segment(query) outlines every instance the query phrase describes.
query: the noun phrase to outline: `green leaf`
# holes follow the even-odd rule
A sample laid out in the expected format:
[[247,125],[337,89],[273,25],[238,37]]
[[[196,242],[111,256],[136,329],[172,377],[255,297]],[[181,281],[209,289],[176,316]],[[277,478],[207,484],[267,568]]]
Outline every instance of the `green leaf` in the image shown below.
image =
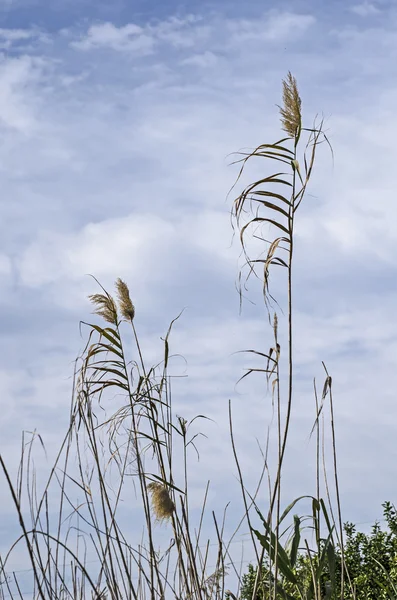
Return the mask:
[[124,357],[122,353],[121,353],[112,346],[105,344],[101,342],[98,342],[98,343],[92,346],[87,352],[87,358],[89,358],[98,354],[102,352],[109,352],[114,354],[118,356],[119,358],[124,359]]
[[328,549],[327,547],[328,564],[330,576],[331,584],[331,589],[334,590],[336,586],[336,558],[334,546],[333,544],[329,544]]
[[[280,571],[289,582],[295,585],[299,582],[298,581],[290,565],[288,556],[284,549],[278,540],[277,549],[277,563]],[[271,559],[274,561],[276,560],[275,549],[276,535],[272,532],[270,533],[272,540],[272,544],[270,544],[268,538],[262,534],[258,530],[252,529],[253,532],[257,537],[262,546],[267,552]]]
[[316,580],[319,581],[322,573],[323,573],[326,560],[328,556],[328,549],[329,545],[333,545],[331,544],[332,536],[332,531],[330,531],[330,532],[326,540],[325,539],[325,544],[322,550],[320,557],[319,563],[316,569]]
[[280,523],[286,518],[293,508],[300,500],[305,499],[313,499],[313,497],[309,495],[303,495],[299,497],[298,497],[289,504],[283,512],[280,518],[279,523]]
[[109,333],[109,329],[111,332],[115,331],[110,328],[103,328],[99,326],[93,324],[89,324],[90,327],[98,332],[100,335],[105,337],[109,341],[116,346],[121,350],[122,346],[119,340],[120,340],[119,336],[117,336],[118,340]]
[[129,381],[128,376],[124,373],[118,370],[106,366],[104,367],[95,367],[95,371],[98,371],[106,373],[111,373],[127,381]]
[[327,510],[323,499],[320,499],[320,504],[322,511],[322,513],[325,519],[328,529],[328,531],[332,531],[334,528],[334,527],[331,523],[330,519],[328,515],[328,511]]
[[294,515],[294,533],[291,544],[290,559],[291,566],[294,567],[296,563],[298,552],[299,544],[301,536],[300,526],[302,521],[298,515]]

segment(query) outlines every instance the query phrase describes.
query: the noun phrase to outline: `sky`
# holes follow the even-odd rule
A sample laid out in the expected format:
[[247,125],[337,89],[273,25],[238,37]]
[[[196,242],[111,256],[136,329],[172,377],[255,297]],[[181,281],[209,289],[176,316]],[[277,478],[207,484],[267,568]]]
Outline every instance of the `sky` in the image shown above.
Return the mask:
[[[334,158],[325,144],[320,147],[310,189],[297,215],[294,282],[295,378],[293,420],[284,487],[286,499],[314,492],[314,447],[308,440],[314,417],[313,377],[322,382],[324,361],[333,379],[343,520],[363,524],[363,530],[382,516],[381,502],[395,500],[397,337],[395,310],[397,295],[396,112],[397,3],[382,1],[214,2],[52,0],[0,0],[0,407],[0,450],[13,474],[17,465],[22,430],[39,431],[52,456],[68,421],[74,360],[84,346],[78,322],[93,320],[87,295],[98,291],[92,274],[111,292],[117,276],[128,282],[136,309],[136,323],[148,361],[157,359],[168,323],[184,309],[171,338],[172,351],[184,357],[174,363],[175,374],[188,375],[173,385],[174,404],[182,415],[205,414],[215,422],[205,426],[208,439],[201,442],[201,462],[194,466],[194,487],[204,489],[207,478],[213,481],[211,501],[217,510],[239,494],[228,431],[228,401],[232,401],[239,454],[253,486],[260,464],[256,437],[264,446],[272,402],[261,379],[235,384],[250,364],[250,357],[235,352],[250,348],[265,352],[273,342],[257,282],[251,280],[241,314],[236,289],[241,250],[230,226],[231,188],[238,173],[231,153],[282,138],[277,106],[281,101],[281,82],[289,70],[297,77],[306,127],[322,115]],[[3,487],[0,531],[9,539],[12,508]],[[273,290],[285,309],[285,281],[276,277]],[[36,465],[45,471],[49,464],[42,455]],[[286,326],[285,314],[280,313],[280,329]],[[254,175],[269,167],[257,165]]]

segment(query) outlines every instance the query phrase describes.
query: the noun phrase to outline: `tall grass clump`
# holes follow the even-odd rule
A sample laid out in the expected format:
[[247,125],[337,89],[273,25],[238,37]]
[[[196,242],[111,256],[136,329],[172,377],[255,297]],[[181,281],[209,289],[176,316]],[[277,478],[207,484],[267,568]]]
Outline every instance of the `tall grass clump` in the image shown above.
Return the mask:
[[[209,542],[201,537],[208,488],[204,488],[201,513],[192,524],[189,507],[188,456],[190,448],[194,450],[198,433],[193,433],[194,421],[203,417],[199,415],[191,421],[173,414],[171,388],[169,338],[173,321],[163,340],[163,358],[159,364],[150,367],[146,362],[135,323],[135,310],[127,284],[118,278],[115,298],[104,289],[89,297],[100,323],[83,323],[87,332],[87,344],[78,362],[69,428],[56,461],[40,496],[34,479],[31,450],[22,454],[17,484],[13,485],[5,463],[1,461],[23,532],[6,556],[1,558],[1,575],[11,597],[18,597],[18,583],[7,571],[8,560],[18,544],[25,542],[32,569],[31,587],[34,598],[156,599],[161,598],[222,598],[224,569],[221,536],[222,526],[213,515],[219,549],[210,553]],[[24,472],[28,473],[28,506],[24,506],[22,479]],[[130,540],[135,536],[141,541],[133,547]],[[132,360],[127,357],[131,346]]]
[[[235,186],[240,185],[248,164],[260,160],[262,175],[244,187],[234,200],[232,213],[245,261],[240,273],[240,295],[252,275],[259,278],[270,327],[271,349],[249,350],[264,364],[259,368],[251,367],[243,377],[260,372],[270,385],[276,418],[276,464],[271,466],[265,454],[260,484],[252,494],[248,491],[236,448],[232,410],[229,403],[231,451],[236,464],[244,510],[243,522],[250,533],[254,560],[244,578],[230,555],[230,540],[225,539],[225,521],[208,508],[208,483],[204,485],[199,513],[192,510],[189,480],[190,452],[196,452],[199,432],[196,427],[203,415],[190,420],[174,413],[170,367],[170,336],[175,318],[163,339],[162,360],[152,366],[147,360],[138,335],[138,315],[126,283],[118,278],[114,297],[101,287],[90,299],[97,321],[84,324],[87,343],[76,365],[74,390],[70,411],[70,425],[48,478],[40,487],[34,475],[32,439],[24,443],[16,484],[1,457],[1,465],[21,527],[20,536],[0,561],[3,597],[21,598],[21,588],[17,575],[9,572],[8,565],[14,550],[24,543],[31,568],[29,585],[34,599],[90,598],[115,600],[140,599],[215,600],[339,599],[356,597],[345,565],[342,519],[339,495],[331,377],[325,368],[325,380],[321,395],[314,387],[314,424],[316,461],[315,486],[313,493],[291,500],[283,510],[282,485],[286,453],[294,410],[293,297],[294,239],[295,221],[310,182],[319,145],[328,141],[321,121],[308,129],[302,125],[302,104],[296,80],[289,72],[283,83],[283,104],[279,107],[284,137],[273,143],[265,143],[237,158],[240,168]],[[271,275],[275,266],[285,272],[286,317],[277,313],[278,302],[271,293]],[[329,406],[333,467],[332,476],[336,506],[332,502],[331,480],[325,468],[324,417],[326,402]],[[269,497],[264,506],[256,499],[265,474],[269,482]],[[302,499],[311,506],[309,514],[301,516],[293,512]],[[203,538],[203,530],[212,522],[213,539]],[[280,332],[285,326],[287,345],[282,348]]]

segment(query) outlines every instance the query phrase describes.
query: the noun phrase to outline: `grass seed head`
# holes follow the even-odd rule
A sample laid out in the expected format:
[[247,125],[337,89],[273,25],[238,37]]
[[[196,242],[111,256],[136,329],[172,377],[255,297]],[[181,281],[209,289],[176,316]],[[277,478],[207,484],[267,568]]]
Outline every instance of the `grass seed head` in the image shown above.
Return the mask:
[[114,300],[110,295],[100,294],[94,294],[89,296],[89,299],[96,308],[95,309],[94,313],[102,317],[106,321],[114,325],[117,325],[118,319],[117,308],[116,304]]
[[120,311],[123,317],[128,321],[133,321],[135,314],[135,308],[131,300],[129,290],[127,284],[118,278],[116,282],[116,286],[118,297]]
[[283,107],[279,107],[281,116],[282,128],[290,137],[295,138],[299,134],[301,126],[301,98],[300,98],[295,77],[289,72],[285,81],[283,79]]
[[153,482],[148,485],[148,489],[151,493],[152,497],[152,504],[153,510],[157,520],[160,521],[169,520],[171,517],[175,509],[174,503],[170,497],[169,493],[166,487],[159,483]]

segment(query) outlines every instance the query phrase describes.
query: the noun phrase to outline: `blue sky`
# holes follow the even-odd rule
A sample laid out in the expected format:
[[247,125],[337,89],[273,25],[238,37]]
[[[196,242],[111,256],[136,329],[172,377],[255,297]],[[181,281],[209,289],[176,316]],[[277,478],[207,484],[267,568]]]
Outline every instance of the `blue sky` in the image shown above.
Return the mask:
[[[232,397],[241,458],[254,480],[258,458],[255,435],[264,439],[269,404],[260,381],[234,388],[248,360],[232,353],[249,347],[266,351],[272,340],[262,306],[245,303],[241,317],[235,283],[238,272],[239,245],[232,241],[227,194],[236,176],[229,153],[280,138],[277,105],[281,99],[281,80],[290,69],[298,79],[305,121],[309,127],[317,114],[323,114],[335,155],[334,164],[327,148],[321,148],[310,192],[298,214],[295,284],[296,362],[295,417],[285,487],[288,498],[309,492],[315,476],[303,465],[311,463],[315,449],[307,443],[313,417],[312,377],[322,378],[322,359],[333,375],[344,520],[367,523],[381,517],[381,501],[396,499],[395,406],[397,330],[396,318],[397,232],[395,123],[397,44],[397,6],[391,2],[373,2],[215,3],[100,2],[56,0],[50,3],[8,0],[0,2],[0,307],[0,354],[1,452],[15,467],[21,429],[38,429],[52,452],[67,421],[74,359],[83,346],[78,321],[91,318],[87,295],[98,291],[87,273],[93,273],[109,290],[119,275],[128,282],[137,311],[136,319],[148,357],[154,357],[170,320],[186,307],[172,338],[172,349],[186,358],[189,377],[174,388],[177,406],[183,414],[205,413],[217,422],[208,428],[200,465],[194,469],[198,489],[209,478],[214,480],[212,501],[218,509],[228,501],[224,489],[237,490],[227,427],[227,402]],[[249,297],[258,300],[258,289],[251,285]],[[277,279],[275,293],[282,294],[283,287]],[[11,509],[1,501],[5,519]]]

